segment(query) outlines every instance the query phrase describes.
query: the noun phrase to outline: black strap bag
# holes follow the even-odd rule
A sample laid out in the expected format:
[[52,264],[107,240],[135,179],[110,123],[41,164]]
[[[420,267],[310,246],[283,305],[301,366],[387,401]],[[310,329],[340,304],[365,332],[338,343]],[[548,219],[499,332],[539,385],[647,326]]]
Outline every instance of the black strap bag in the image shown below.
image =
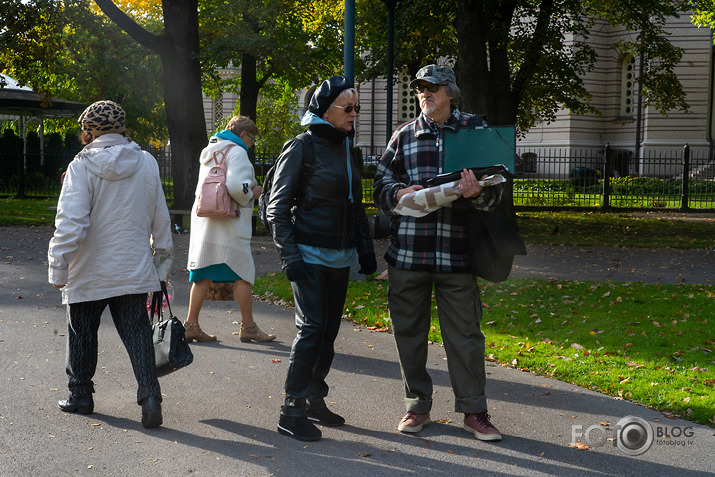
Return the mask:
[[469,239],[469,252],[473,273],[486,280],[494,282],[501,282],[507,279],[513,267],[514,255],[523,255],[527,253],[524,242],[505,213],[498,209],[488,212],[471,209],[468,213],[467,226],[467,232]]
[[[161,293],[154,293],[152,299],[150,318],[152,322],[153,341],[155,354],[156,368],[156,373],[158,377],[167,375],[193,362],[193,355],[189,346],[185,339],[185,329],[180,320],[173,315],[170,306],[168,293],[165,282],[161,282]],[[162,302],[165,296],[169,312],[169,318],[164,321]],[[158,322],[154,323],[155,314]]]
[[[513,175],[501,165],[471,168],[477,178],[487,175],[500,174],[506,178],[507,182],[499,204],[496,209],[488,212],[470,208],[467,212],[467,234],[469,238],[469,253],[473,273],[483,279],[494,282],[501,282],[507,279],[511,272],[515,255],[526,255],[527,251],[523,240],[519,234],[513,204]],[[458,171],[440,175],[428,181],[428,187],[460,179],[462,171]]]

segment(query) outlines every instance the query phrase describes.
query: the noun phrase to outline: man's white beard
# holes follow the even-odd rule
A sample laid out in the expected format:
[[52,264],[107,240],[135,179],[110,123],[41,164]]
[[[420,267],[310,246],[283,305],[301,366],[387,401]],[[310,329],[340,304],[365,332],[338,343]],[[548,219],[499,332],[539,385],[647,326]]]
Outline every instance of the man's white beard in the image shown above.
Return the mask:
[[430,101],[425,101],[423,107],[422,105],[422,110],[425,115],[429,116],[433,115],[436,111],[437,108],[434,102]]

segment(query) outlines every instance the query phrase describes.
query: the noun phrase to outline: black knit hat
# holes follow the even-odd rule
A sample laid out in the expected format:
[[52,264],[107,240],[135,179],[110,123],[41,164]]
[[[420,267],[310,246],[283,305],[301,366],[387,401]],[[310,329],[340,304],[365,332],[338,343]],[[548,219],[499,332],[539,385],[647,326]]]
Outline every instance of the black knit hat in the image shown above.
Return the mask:
[[343,76],[334,76],[324,81],[323,81],[313,94],[308,110],[322,118],[328,108],[339,95],[343,91],[354,87],[354,82]]

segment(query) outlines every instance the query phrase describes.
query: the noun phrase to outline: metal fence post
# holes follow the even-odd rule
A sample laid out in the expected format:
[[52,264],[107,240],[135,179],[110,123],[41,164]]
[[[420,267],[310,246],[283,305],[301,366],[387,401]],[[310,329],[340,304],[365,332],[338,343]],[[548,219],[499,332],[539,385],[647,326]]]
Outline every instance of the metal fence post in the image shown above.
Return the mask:
[[689,183],[690,161],[690,156],[691,152],[688,144],[686,144],[683,151],[682,168],[682,183],[680,211],[689,211]]
[[601,209],[604,211],[610,210],[610,181],[611,159],[611,151],[610,144],[607,144],[605,149],[604,160],[603,192],[603,201]]

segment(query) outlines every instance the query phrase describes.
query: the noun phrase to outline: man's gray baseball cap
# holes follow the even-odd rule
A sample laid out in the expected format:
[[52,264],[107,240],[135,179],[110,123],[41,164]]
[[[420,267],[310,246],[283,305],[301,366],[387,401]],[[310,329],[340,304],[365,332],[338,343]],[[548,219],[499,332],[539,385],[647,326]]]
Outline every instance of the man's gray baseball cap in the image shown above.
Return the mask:
[[427,82],[435,84],[439,84],[447,82],[455,83],[455,78],[454,71],[449,66],[439,66],[435,64],[431,64],[424,67],[418,71],[414,80],[410,83],[410,87],[414,87],[419,82]]

